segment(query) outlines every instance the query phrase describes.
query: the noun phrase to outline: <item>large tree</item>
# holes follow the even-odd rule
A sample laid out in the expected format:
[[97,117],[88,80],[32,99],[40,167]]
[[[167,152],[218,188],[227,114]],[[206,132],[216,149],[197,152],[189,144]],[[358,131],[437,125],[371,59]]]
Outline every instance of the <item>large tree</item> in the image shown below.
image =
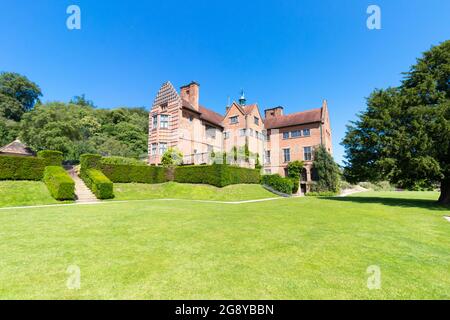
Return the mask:
[[31,81],[26,77],[16,73],[2,72],[0,75],[0,116],[16,121],[19,121],[24,113],[31,110],[42,95],[41,91],[38,85]]
[[350,182],[388,180],[402,187],[411,189],[424,188],[439,184],[441,188],[440,203],[450,204],[450,40],[431,48],[404,74],[404,78],[400,86],[381,90],[377,89],[368,98],[367,109],[359,115],[358,120],[349,125],[343,144],[346,150],[346,164],[345,175]]

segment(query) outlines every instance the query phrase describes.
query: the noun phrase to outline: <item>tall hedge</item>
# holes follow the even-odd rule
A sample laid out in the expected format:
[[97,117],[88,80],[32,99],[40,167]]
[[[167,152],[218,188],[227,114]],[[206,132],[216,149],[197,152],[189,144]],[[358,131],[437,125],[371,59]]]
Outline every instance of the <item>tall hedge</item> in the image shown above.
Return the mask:
[[168,182],[167,174],[168,168],[164,167],[156,166],[140,165],[123,165],[117,164],[101,163],[99,167],[104,174],[114,183],[129,183],[133,182],[138,183],[145,183],[150,184]]
[[176,182],[185,183],[196,183],[213,185],[218,187],[222,187],[233,184],[258,184],[260,181],[260,174],[259,170],[238,167],[221,164],[215,164],[211,165],[191,166],[181,166],[175,168],[174,179]]
[[99,169],[101,160],[102,160],[102,156],[101,155],[93,154],[84,154],[80,156],[80,164],[81,170],[90,169]]
[[75,183],[68,173],[60,166],[47,166],[44,172],[44,176],[43,180],[52,196],[53,197],[58,200],[73,200],[75,197]]
[[12,156],[0,156],[0,180],[41,180],[43,177],[46,164],[44,159],[34,157]]
[[261,181],[262,184],[268,186],[277,191],[286,194],[291,195],[293,191],[294,187],[294,183],[291,178],[286,178],[282,177],[278,174],[274,174],[272,175],[263,175]]
[[81,171],[81,177],[86,184],[95,195],[99,199],[110,199],[114,197],[113,188],[113,183],[100,171],[96,169],[85,169]]
[[37,156],[40,158],[44,159],[47,166],[61,166],[63,159],[63,153],[59,151],[47,150],[43,150],[38,152]]

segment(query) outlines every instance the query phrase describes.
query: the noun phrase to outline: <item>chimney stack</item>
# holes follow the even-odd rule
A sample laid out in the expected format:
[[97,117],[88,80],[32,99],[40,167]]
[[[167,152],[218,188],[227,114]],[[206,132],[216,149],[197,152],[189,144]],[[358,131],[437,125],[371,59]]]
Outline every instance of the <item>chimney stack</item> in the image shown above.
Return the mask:
[[200,86],[197,82],[193,81],[190,84],[183,86],[180,88],[181,92],[180,91],[181,98],[187,101],[197,110],[199,109],[199,86]]
[[274,108],[268,109],[267,109],[263,112],[265,112],[265,117],[266,119],[270,118],[274,118],[279,116],[283,116],[283,107],[281,106],[279,106]]

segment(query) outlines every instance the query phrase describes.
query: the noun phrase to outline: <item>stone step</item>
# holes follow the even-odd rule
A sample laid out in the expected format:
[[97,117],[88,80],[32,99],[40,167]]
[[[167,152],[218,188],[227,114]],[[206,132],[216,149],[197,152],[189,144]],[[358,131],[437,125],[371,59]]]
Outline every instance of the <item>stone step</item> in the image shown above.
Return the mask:
[[97,202],[99,201],[89,188],[85,185],[84,181],[77,175],[73,167],[74,166],[66,166],[65,168],[74,181],[75,183],[75,188],[76,202],[82,203],[89,202]]

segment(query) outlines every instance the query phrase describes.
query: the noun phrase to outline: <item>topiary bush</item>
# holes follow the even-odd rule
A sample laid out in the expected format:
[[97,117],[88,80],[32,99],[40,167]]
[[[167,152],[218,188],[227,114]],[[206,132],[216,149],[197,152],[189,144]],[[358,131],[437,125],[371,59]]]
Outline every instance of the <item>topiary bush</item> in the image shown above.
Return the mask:
[[86,184],[95,195],[99,199],[110,199],[114,197],[113,188],[113,183],[100,171],[96,169],[86,169],[81,171],[81,177]]
[[102,157],[101,155],[93,154],[84,154],[80,156],[80,161],[81,171],[88,169],[99,169],[100,163],[102,159]]
[[43,150],[38,152],[37,157],[45,160],[46,166],[61,166],[63,159],[63,153],[59,151],[47,150]]
[[75,199],[75,184],[73,180],[67,172],[60,166],[47,166],[44,172],[44,176],[43,180],[53,198],[57,200],[71,200]]
[[142,161],[134,158],[130,158],[115,156],[111,156],[109,157],[103,157],[101,160],[101,164],[105,164],[124,165],[143,165],[141,166],[147,165]]
[[291,178],[286,178],[282,177],[278,174],[275,174],[271,175],[263,175],[261,181],[262,184],[268,186],[277,191],[286,194],[291,195],[294,188],[294,183]]
[[100,166],[101,171],[114,183],[144,183],[151,184],[167,182],[169,180],[167,174],[169,169],[165,167],[158,166],[138,165],[124,165],[104,163],[102,159]]
[[181,183],[191,183],[208,184],[220,187],[235,184],[258,184],[260,181],[260,174],[259,170],[238,167],[221,164],[212,164],[214,165],[184,166],[176,167],[174,174],[174,181]]
[[11,156],[0,156],[0,180],[41,180],[43,177],[46,164],[44,159],[33,157]]

